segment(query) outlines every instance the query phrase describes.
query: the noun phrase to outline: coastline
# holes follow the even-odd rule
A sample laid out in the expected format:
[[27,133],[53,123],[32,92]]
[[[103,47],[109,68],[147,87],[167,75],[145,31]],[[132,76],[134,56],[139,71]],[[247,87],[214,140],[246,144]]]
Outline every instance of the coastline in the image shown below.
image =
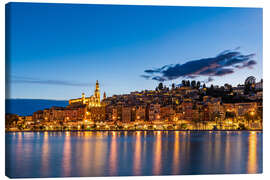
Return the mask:
[[120,131],[127,132],[125,131],[129,132],[142,131],[150,131],[148,132],[155,131],[174,131],[191,132],[197,132],[201,131],[210,132],[223,132],[228,131],[232,132],[241,131],[253,131],[263,132],[263,129],[259,129],[257,130],[33,130],[13,131],[5,131],[5,133],[16,132],[104,132],[117,131],[122,132]]

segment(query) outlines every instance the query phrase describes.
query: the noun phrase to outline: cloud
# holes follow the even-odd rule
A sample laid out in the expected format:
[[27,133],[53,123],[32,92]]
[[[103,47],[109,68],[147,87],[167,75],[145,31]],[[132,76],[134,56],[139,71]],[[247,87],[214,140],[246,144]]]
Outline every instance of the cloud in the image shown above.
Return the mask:
[[7,78],[7,83],[15,83],[32,84],[42,84],[51,85],[68,86],[77,86],[86,87],[94,84],[86,83],[74,82],[70,81],[56,80],[47,80],[35,78],[30,77],[14,76],[10,76],[10,78]]
[[161,81],[173,80],[179,78],[189,78],[193,79],[199,76],[209,76],[207,77],[223,76],[234,73],[238,69],[247,67],[252,68],[257,62],[251,59],[256,55],[254,54],[243,55],[237,50],[240,48],[237,48],[233,50],[226,50],[219,54],[215,57],[205,58],[194,60],[189,61],[183,64],[174,64],[166,65],[160,68],[145,69],[147,70],[143,71],[148,75],[142,75],[141,77],[154,80]]
[[152,76],[146,75],[142,75],[140,76],[146,79],[148,79]]
[[232,69],[219,69],[221,70],[217,70],[214,75],[217,76],[222,76],[228,74],[234,73],[234,70]]
[[165,78],[158,76],[154,76],[156,77],[152,77],[152,80],[156,80],[162,82],[166,80]]
[[252,60],[251,60],[247,62],[242,64],[243,65],[236,65],[235,67],[239,69],[246,68],[246,67],[250,68],[254,67],[252,66],[257,64],[256,61]]
[[209,76],[205,83],[208,83],[214,81],[214,79],[210,77]]
[[204,83],[206,83],[204,84],[211,82],[215,80],[211,77],[208,77],[208,78],[202,81],[199,82]]

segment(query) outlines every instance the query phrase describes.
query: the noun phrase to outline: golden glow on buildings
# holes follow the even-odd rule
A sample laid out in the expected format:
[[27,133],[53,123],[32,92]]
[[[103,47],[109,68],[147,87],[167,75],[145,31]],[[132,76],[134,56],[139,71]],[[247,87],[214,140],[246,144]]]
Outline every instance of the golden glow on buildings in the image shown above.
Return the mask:
[[[186,87],[163,91],[165,92],[153,91],[132,92],[129,94],[119,95],[115,95],[106,98],[106,92],[103,96],[104,99],[101,102],[99,82],[97,80],[93,95],[87,98],[83,92],[81,98],[73,99],[69,100],[69,105],[66,107],[54,107],[34,112],[32,116],[27,117],[19,116],[20,121],[15,122],[5,129],[8,131],[25,131],[38,130],[42,131],[67,130],[262,130],[262,106],[261,101],[240,103],[222,103],[222,99],[204,95],[199,93],[199,90]],[[196,91],[194,97],[185,97],[189,91]],[[12,116],[7,116],[6,121],[13,121],[11,120],[18,117]],[[203,101],[195,98],[199,95],[203,95]],[[178,100],[178,103],[172,103]],[[170,94],[170,98],[167,97]]]
[[[100,91],[98,80],[97,79],[94,93],[95,94],[89,97],[85,97],[85,93],[82,93],[82,97],[80,98],[75,99],[71,99],[69,100],[69,104],[79,103],[84,104],[86,104],[88,108],[93,107],[99,107],[101,106]],[[106,99],[106,94],[105,97]]]

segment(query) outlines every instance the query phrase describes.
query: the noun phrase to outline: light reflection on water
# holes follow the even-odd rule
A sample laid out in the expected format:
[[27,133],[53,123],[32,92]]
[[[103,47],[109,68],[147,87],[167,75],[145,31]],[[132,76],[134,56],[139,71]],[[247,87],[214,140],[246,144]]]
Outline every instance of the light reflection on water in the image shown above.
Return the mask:
[[179,158],[179,154],[181,153],[180,149],[179,138],[179,131],[176,131],[175,134],[174,147],[173,152],[174,150],[173,161],[173,173],[176,174],[178,173],[179,165],[180,161]]
[[256,167],[257,161],[257,147],[256,149],[257,145],[257,136],[255,132],[251,132],[251,133],[249,137],[249,145],[248,149],[249,153],[247,154],[249,154],[248,159],[248,172],[251,173],[256,173],[257,171],[257,165]]
[[[49,149],[48,136],[48,132],[45,132],[43,137],[42,150],[42,155],[41,160],[42,158],[41,167],[41,173],[45,175],[49,173],[49,158],[48,160],[49,153]],[[39,133],[38,134],[39,136]]]
[[110,149],[107,149],[110,151],[109,156],[109,162],[108,160],[109,166],[109,173],[110,171],[109,175],[113,175],[117,174],[117,158],[118,154],[117,147],[117,132],[113,132],[111,140]]
[[[62,163],[62,168],[63,172],[62,175],[65,176],[70,176],[71,169],[71,165],[72,161],[71,160],[72,154],[71,154],[72,152],[71,139],[70,133],[68,132],[66,132],[64,138],[63,151],[62,156],[63,154]],[[41,154],[41,158],[43,155],[45,154]]]
[[156,134],[153,134],[156,136],[156,140],[154,144],[154,150],[152,155],[153,157],[153,174],[156,175],[160,174],[161,167],[161,163],[162,149],[162,140],[161,131],[157,131]]
[[31,132],[6,133],[6,174],[10,177],[50,177],[73,176],[106,176],[129,175],[137,175],[202,174],[231,173],[262,173],[262,132],[249,131],[239,132],[229,132],[224,131],[220,132],[210,132],[196,131],[192,132],[178,131],[115,131],[93,132],[85,131],[83,132],[39,132],[35,133]]
[[142,155],[141,151],[142,147],[141,146],[141,132],[138,131],[136,134],[135,147],[134,156],[133,154],[134,158],[134,171],[133,169],[134,175],[140,175],[141,173],[141,153]]

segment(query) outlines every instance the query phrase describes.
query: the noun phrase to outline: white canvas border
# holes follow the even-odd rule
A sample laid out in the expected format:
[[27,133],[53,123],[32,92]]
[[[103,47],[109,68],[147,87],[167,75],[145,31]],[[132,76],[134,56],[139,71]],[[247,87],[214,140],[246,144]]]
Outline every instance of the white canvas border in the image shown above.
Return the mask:
[[[177,179],[182,178],[195,180],[197,178],[210,180],[213,179],[226,179],[230,178],[234,179],[243,178],[247,179],[247,180],[256,178],[269,179],[270,175],[270,168],[269,164],[270,156],[268,153],[270,149],[268,138],[270,137],[270,123],[269,121],[270,117],[268,113],[267,114],[270,104],[269,98],[270,86],[269,79],[270,75],[270,71],[268,71],[270,64],[269,36],[270,30],[269,26],[270,22],[269,17],[270,12],[270,8],[269,1],[265,0],[87,0],[89,1],[81,0],[61,0],[63,1],[55,0],[15,0],[15,2],[33,2],[56,3],[69,3],[92,4],[117,4],[140,5],[160,5],[183,6],[208,6],[231,7],[263,7],[263,60],[264,58],[263,65],[264,93],[264,119],[263,152],[263,174],[249,175],[200,175],[200,177],[194,175],[190,176],[150,176],[140,177],[136,176],[130,177],[98,177],[97,179],[103,180],[108,178],[112,180],[117,179],[154,179],[159,180],[164,178]],[[7,0],[0,0],[0,21],[1,25],[0,32],[0,37],[1,41],[0,46],[0,52],[1,58],[0,63],[0,76],[1,80],[0,93],[1,97],[0,106],[1,119],[0,120],[0,147],[2,147],[0,151],[0,175],[1,179],[8,179],[5,176],[5,155],[4,151],[5,143],[4,120],[5,108],[5,46],[5,4],[11,1]],[[89,178],[88,179],[95,179],[96,177]],[[57,178],[61,180],[65,178]],[[78,178],[71,178],[74,179],[80,179]]]

